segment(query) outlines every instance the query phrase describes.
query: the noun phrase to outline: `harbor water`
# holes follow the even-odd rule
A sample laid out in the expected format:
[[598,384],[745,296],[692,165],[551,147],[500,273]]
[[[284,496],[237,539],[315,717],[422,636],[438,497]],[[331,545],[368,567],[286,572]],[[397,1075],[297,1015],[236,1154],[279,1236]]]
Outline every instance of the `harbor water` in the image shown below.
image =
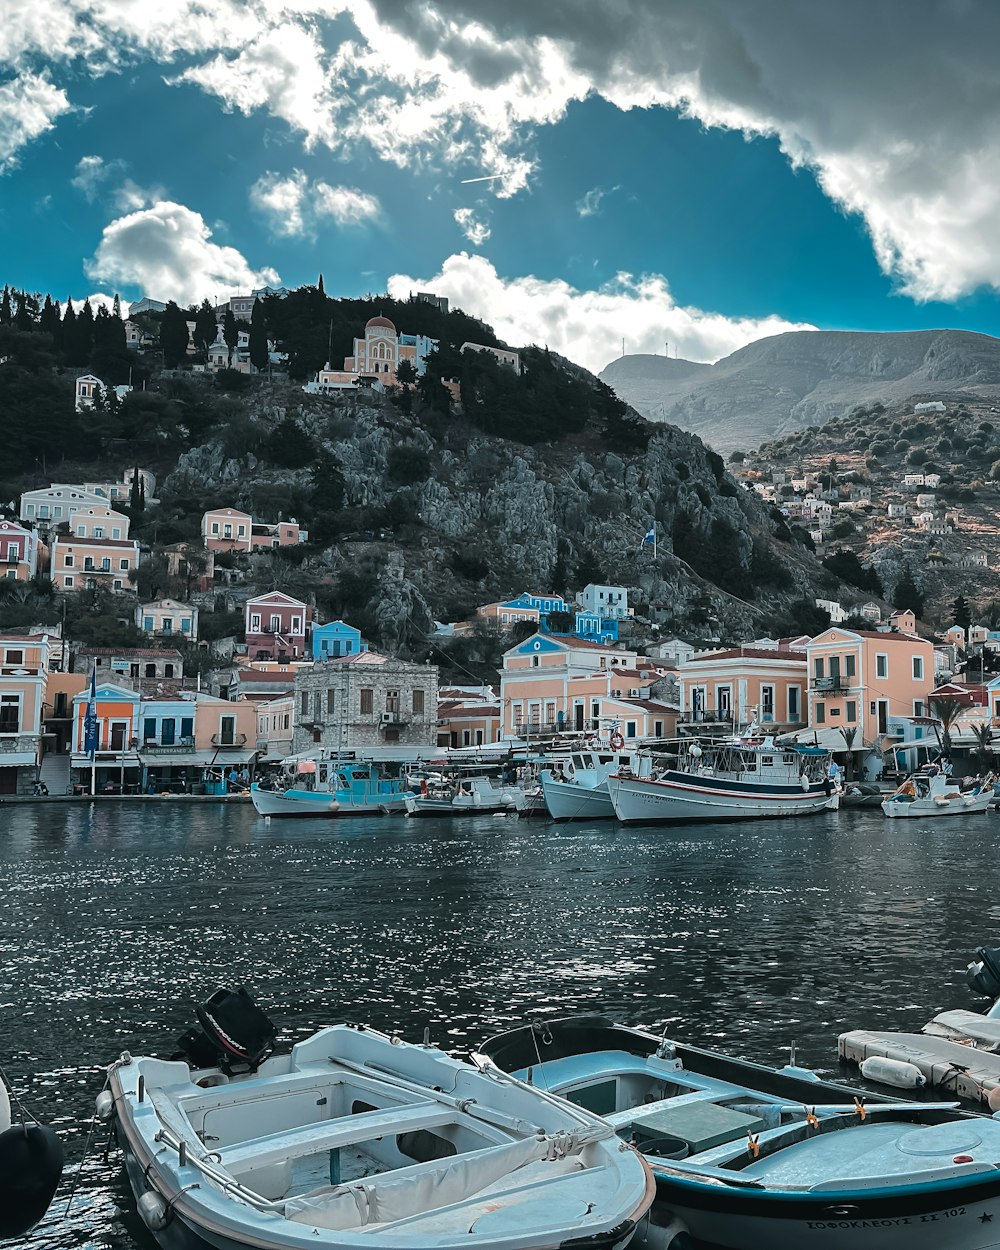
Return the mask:
[[103,1066],[123,1052],[172,1054],[175,1038],[194,1021],[193,1004],[220,985],[247,984],[279,1027],[282,1046],[338,1021],[365,1021],[418,1041],[425,1029],[445,1048],[467,1049],[490,1033],[540,1014],[600,1011],[678,1038],[780,1066],[795,1043],[798,1062],[839,1076],[835,1038],[848,1027],[916,1028],[945,1007],[978,1007],[964,987],[964,967],[975,945],[996,942],[1000,909],[999,817],[992,813],[937,821],[886,821],[879,810],[827,814],[807,820],[670,828],[569,825],[495,817],[433,821],[382,818],[264,822],[249,805],[100,803],[0,806],[0,1063],[29,1110],[62,1134],[69,1164],[57,1200],[30,1245],[49,1250],[149,1250],[153,1243],[136,1221],[116,1150],[106,1159],[107,1126],[99,1125],[80,1169]]

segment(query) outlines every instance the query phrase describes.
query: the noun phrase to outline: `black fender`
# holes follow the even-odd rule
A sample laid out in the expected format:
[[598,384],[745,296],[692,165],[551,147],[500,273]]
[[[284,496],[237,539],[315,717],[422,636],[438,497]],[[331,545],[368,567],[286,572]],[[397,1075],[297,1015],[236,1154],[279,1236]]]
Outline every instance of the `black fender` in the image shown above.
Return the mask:
[[12,1126],[0,1134],[0,1239],[21,1237],[43,1218],[53,1198],[61,1176],[64,1162],[64,1150],[53,1129],[31,1122]]

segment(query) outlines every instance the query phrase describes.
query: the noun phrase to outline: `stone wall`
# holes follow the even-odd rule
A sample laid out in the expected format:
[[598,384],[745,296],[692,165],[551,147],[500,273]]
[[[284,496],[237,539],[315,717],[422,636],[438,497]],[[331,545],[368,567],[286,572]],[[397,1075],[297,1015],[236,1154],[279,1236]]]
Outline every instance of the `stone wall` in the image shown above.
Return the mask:
[[293,751],[360,751],[372,746],[397,746],[434,750],[437,738],[438,668],[396,660],[367,660],[320,663],[297,673],[295,684]]

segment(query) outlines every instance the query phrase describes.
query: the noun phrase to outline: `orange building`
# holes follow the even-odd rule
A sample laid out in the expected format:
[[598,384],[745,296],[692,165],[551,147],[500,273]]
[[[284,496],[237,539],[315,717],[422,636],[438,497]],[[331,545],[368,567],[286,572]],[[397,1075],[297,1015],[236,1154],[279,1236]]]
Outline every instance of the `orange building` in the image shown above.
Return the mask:
[[741,646],[691,657],[679,667],[678,674],[682,726],[716,726],[721,730],[729,731],[755,723],[782,731],[803,728],[806,718],[807,663],[804,651],[748,646]]

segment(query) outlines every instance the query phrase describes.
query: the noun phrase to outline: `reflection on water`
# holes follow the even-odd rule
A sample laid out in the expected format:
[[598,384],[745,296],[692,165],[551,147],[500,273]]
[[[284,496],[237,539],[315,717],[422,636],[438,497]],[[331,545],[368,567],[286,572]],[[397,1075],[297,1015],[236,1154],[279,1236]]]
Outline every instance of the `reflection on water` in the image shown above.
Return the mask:
[[72,1166],[36,1245],[54,1250],[94,1247],[134,1250],[152,1244],[136,1225],[115,1151],[105,1163],[106,1128],[98,1129],[67,1222],[62,1218],[105,1065],[123,1050],[168,1054],[193,1017],[192,1004],[220,984],[248,983],[290,1043],[322,1024],[361,1019],[416,1040],[426,1025],[445,1046],[463,1047],[536,1011],[605,1010],[616,1017],[763,1061],[780,1064],[795,1041],[800,1062],[828,1071],[836,1067],[836,1034],[847,1027],[917,1027],[939,1009],[967,1003],[963,971],[972,947],[994,937],[998,876],[995,815],[928,823],[885,821],[879,812],[846,812],[792,824],[709,825],[676,830],[606,825],[564,826],[490,816],[462,822],[376,818],[264,823],[248,806],[103,804],[0,807],[0,949],[7,974],[0,988],[1,1061],[32,1111],[62,1132]]

